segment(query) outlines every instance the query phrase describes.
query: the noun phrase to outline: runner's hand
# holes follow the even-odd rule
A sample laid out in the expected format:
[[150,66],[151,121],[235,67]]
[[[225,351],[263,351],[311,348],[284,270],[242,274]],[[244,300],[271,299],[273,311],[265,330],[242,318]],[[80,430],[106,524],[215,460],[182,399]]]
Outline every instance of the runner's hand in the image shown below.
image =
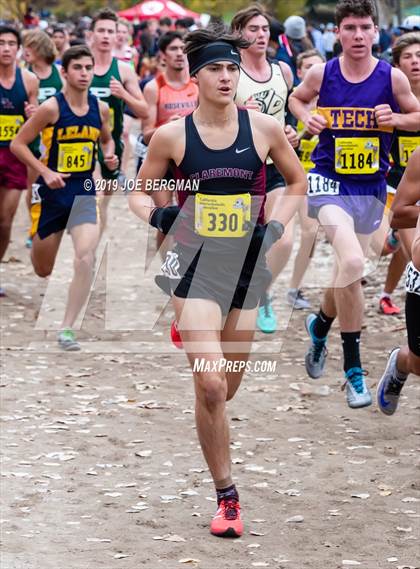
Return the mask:
[[245,108],[249,110],[253,110],[261,112],[261,107],[259,103],[252,97],[246,101],[245,104]]
[[286,135],[287,139],[292,147],[292,148],[296,148],[299,146],[300,140],[298,135],[294,128],[290,125],[286,125],[284,128],[284,131]]
[[394,114],[389,104],[382,104],[376,106],[374,110],[375,110],[375,116],[378,126],[384,126],[393,127],[394,125],[393,116]]
[[248,252],[253,257],[258,257],[261,248],[263,247],[263,252],[265,253],[270,249],[273,244],[281,238],[284,232],[284,226],[280,222],[273,220],[264,225],[258,224],[254,226]]
[[166,207],[157,207],[153,209],[149,218],[149,224],[156,228],[165,235],[169,233],[180,212],[179,206],[170,206]]
[[113,171],[117,169],[119,165],[119,160],[117,155],[114,154],[109,156],[104,157],[104,162],[109,171]]
[[309,132],[313,135],[318,135],[326,128],[328,124],[326,119],[322,115],[316,114],[311,114],[310,117],[305,124],[305,126]]
[[126,91],[122,83],[113,77],[112,77],[110,81],[110,87],[111,95],[112,95],[120,99],[123,99],[126,93]]
[[46,185],[51,189],[60,189],[65,187],[65,179],[72,175],[69,173],[59,173],[49,169],[44,173],[43,172],[42,177]]
[[24,103],[24,113],[27,119],[31,118],[35,113],[37,109],[37,106],[34,105],[27,102],[26,100]]

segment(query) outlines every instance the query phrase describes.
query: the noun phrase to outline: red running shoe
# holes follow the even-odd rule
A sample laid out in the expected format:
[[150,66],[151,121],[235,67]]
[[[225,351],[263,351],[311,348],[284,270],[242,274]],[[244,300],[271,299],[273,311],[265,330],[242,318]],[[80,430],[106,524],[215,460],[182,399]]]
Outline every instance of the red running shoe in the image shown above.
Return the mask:
[[243,523],[241,519],[241,510],[239,501],[230,499],[232,500],[222,500],[215,515],[212,520],[210,530],[213,535],[220,537],[224,537],[237,538],[242,536],[243,532]]
[[183,349],[183,343],[178,329],[176,320],[173,320],[171,324],[171,328],[170,333],[172,342],[175,346],[175,347],[179,349]]
[[379,304],[379,311],[386,315],[395,315],[400,314],[401,310],[400,308],[393,303],[391,298],[389,297],[384,297],[380,299]]

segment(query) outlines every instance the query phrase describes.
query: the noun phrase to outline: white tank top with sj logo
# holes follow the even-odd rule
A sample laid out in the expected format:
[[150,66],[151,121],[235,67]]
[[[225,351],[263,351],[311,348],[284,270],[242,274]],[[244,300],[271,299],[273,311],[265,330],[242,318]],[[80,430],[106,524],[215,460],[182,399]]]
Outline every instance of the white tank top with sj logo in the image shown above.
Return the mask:
[[[239,81],[235,101],[237,105],[244,106],[251,99],[257,102],[260,107],[261,112],[275,117],[284,128],[285,122],[285,108],[288,92],[288,87],[279,64],[277,63],[270,63],[271,69],[271,77],[266,81],[259,81],[252,78],[241,66]],[[271,164],[272,160],[268,157],[267,164]]]

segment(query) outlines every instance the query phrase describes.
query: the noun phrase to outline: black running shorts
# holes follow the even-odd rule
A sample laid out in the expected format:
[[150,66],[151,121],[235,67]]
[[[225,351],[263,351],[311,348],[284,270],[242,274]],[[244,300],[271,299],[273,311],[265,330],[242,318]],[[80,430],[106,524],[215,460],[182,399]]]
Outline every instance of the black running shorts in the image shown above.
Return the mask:
[[420,295],[418,294],[407,292],[405,308],[408,343],[410,351],[417,356],[420,357]]
[[261,297],[271,282],[272,276],[266,264],[264,256],[251,263],[247,256],[242,266],[237,266],[232,256],[222,257],[208,254],[205,258],[201,258],[202,250],[195,254],[178,244],[169,252],[166,261],[162,267],[163,279],[167,276],[166,285],[162,279],[162,275],[155,280],[164,291],[181,298],[198,298],[214,300],[220,306],[223,316],[234,308],[243,309],[252,309],[258,306]]

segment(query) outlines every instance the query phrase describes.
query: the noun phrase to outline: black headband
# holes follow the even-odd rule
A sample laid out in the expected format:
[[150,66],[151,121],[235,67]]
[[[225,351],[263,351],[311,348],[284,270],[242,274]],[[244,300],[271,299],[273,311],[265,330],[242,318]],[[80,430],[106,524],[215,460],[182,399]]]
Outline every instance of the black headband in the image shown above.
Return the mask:
[[195,74],[206,65],[217,62],[226,61],[234,63],[239,67],[241,60],[238,50],[229,43],[222,41],[211,43],[187,55],[188,57],[190,76]]

